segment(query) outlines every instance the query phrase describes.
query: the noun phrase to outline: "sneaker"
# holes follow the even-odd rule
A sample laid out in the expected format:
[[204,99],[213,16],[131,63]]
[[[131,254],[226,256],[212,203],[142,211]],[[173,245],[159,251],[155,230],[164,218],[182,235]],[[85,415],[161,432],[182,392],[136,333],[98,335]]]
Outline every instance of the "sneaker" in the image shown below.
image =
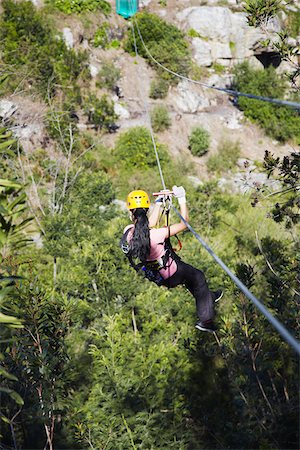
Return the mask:
[[223,296],[224,292],[220,289],[218,290],[213,292],[213,293],[215,297],[214,302],[217,303]]
[[212,320],[209,320],[204,322],[198,321],[194,327],[201,331],[214,332],[218,329]]

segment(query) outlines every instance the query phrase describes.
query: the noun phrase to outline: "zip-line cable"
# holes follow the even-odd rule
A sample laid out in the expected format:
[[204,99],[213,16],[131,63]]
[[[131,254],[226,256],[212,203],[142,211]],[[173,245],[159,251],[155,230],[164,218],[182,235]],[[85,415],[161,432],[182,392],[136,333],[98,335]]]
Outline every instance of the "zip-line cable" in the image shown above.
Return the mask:
[[[259,310],[290,346],[300,355],[300,343],[286,328],[278,319],[274,317],[271,313],[255,295],[249,291],[249,290],[239,279],[213,251],[187,221],[183,217],[177,209],[171,204],[172,208],[199,242],[215,260],[219,265],[229,276],[236,285],[244,294]],[[149,123],[150,123],[150,131],[156,158],[162,182],[163,189],[167,189],[165,183],[155,142],[147,101],[144,99],[145,108]],[[132,30],[136,57],[139,57],[136,41],[134,26],[132,22]]]
[[[144,105],[149,128],[151,136],[152,143],[154,148],[155,154],[156,159],[158,167],[161,180],[162,181],[163,189],[166,189],[166,187],[162,171],[158,153],[154,135],[149,110],[145,96],[141,95],[143,98]],[[132,23],[132,32],[134,41],[134,45],[136,57],[137,59],[139,55],[136,42],[136,38],[133,21]],[[138,68],[138,72],[139,70],[139,64],[137,60]],[[139,79],[140,81],[140,76]]]
[[289,344],[300,356],[300,342],[292,336],[288,330],[278,321],[254,294],[252,294],[246,286],[241,282],[237,276],[233,274],[223,261],[218,257],[199,235],[183,217],[177,209],[173,205],[172,208],[175,212],[185,224],[191,232],[201,244],[229,276],[234,282],[237,286],[255,305],[263,314],[266,318]]
[[217,87],[197,80],[194,80],[186,76],[177,73],[169,69],[154,58],[147,47],[144,41],[143,37],[141,33],[136,19],[133,17],[139,37],[146,52],[150,58],[153,62],[164,70],[173,75],[177,77],[187,81],[201,86],[206,88],[224,92],[232,96],[237,97],[244,97],[264,101],[278,105],[291,107],[300,110],[300,102],[295,102],[283,100],[267,97],[251,94],[244,93],[236,91],[229,89]]

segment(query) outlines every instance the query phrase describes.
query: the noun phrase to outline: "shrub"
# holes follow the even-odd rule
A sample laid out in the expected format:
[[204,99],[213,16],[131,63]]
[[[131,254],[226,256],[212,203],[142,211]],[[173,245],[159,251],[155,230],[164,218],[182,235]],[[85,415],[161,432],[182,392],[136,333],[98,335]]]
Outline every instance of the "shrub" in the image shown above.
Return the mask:
[[102,66],[97,76],[97,81],[96,83],[98,87],[102,88],[104,87],[113,90],[114,87],[119,79],[120,79],[121,73],[120,69],[117,68],[112,62],[106,61],[104,62],[103,62]]
[[[64,87],[74,83],[86,65],[87,55],[84,53],[75,54],[74,50],[69,50],[62,39],[58,39],[47,21],[39,11],[38,13],[30,1],[23,1],[16,3],[11,0],[4,0],[2,4],[3,8],[3,13],[0,20],[1,57],[3,62],[14,66],[14,74],[11,75],[9,82],[12,89],[20,83],[20,78],[24,77],[23,81],[35,87],[43,94],[54,94],[58,85]],[[24,66],[24,72],[27,76],[22,76],[20,68]]]
[[215,172],[219,173],[225,171],[233,169],[237,161],[240,156],[241,151],[239,142],[234,142],[226,140],[220,144],[218,148],[218,153],[210,157],[207,162],[207,167],[210,172]]
[[109,33],[108,35],[109,28],[109,24],[108,22],[104,22],[97,30],[94,35],[92,42],[93,46],[96,47],[107,48],[107,47],[109,43]]
[[[191,58],[189,48],[183,32],[173,25],[166,22],[162,19],[155,15],[146,12],[136,14],[135,18],[146,46],[153,57],[169,69],[183,75],[187,75],[189,71],[191,63]],[[163,78],[177,83],[179,79],[158,66],[149,56],[142,43],[138,35],[135,36],[139,54],[143,57],[160,73]],[[125,45],[125,50],[131,53],[134,53],[134,39],[130,30]]]
[[110,131],[113,126],[115,121],[117,117],[114,111],[113,103],[108,100],[106,95],[104,95],[99,99],[93,94],[89,96],[86,102],[85,108],[85,112],[88,116],[88,122],[94,125],[95,129],[99,130]]
[[107,15],[111,12],[111,5],[107,1],[103,0],[48,0],[48,3],[55,7],[57,9],[67,14],[87,12],[99,10]]
[[207,152],[209,148],[210,142],[210,136],[208,132],[208,131],[201,127],[198,127],[193,129],[191,134],[189,137],[189,148],[194,156],[201,156]]
[[171,123],[167,108],[163,105],[156,105],[151,112],[151,121],[152,127],[155,132],[159,132],[164,130],[170,127]]
[[[245,116],[257,123],[265,129],[266,133],[279,141],[284,142],[293,137],[300,144],[300,116],[294,109],[283,106],[274,105],[265,101],[240,97],[238,100],[238,105],[244,111]],[[257,70],[250,68],[249,63],[243,63],[235,67],[234,88],[239,91],[274,98],[284,98],[287,88],[283,81],[276,73],[275,69],[272,66],[264,70]]]
[[168,82],[165,80],[161,78],[155,80],[151,80],[149,97],[153,99],[162,99],[166,97],[168,92],[169,86]]
[[[149,130],[143,127],[135,127],[120,135],[115,147],[115,154],[129,167],[136,167],[141,168],[154,167],[157,163],[151,137]],[[168,160],[166,149],[161,145],[157,143],[157,149],[161,163],[167,162]]]

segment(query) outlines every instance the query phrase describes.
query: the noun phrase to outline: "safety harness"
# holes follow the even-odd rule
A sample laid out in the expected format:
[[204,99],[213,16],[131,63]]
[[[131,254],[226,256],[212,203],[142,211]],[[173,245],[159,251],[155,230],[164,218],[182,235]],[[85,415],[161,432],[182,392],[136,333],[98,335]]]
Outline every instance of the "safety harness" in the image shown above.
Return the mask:
[[[166,207],[166,203],[164,201],[164,210],[161,216],[165,214],[166,225],[168,228],[168,237],[165,241],[158,244],[164,246],[164,254],[160,259],[151,261],[147,261],[135,262],[131,251],[130,244],[127,239],[130,228],[124,233],[120,241],[120,246],[123,252],[126,256],[130,264],[134,269],[138,273],[144,275],[144,277],[160,286],[160,285],[165,284],[165,279],[161,276],[160,271],[162,269],[168,269],[171,265],[173,261],[180,261],[181,258],[176,254],[174,250],[170,241],[170,231],[169,216],[170,208]],[[176,234],[179,245],[179,251],[182,246],[180,241]]]
[[147,261],[135,262],[131,252],[130,244],[127,239],[129,233],[131,229],[130,227],[123,235],[120,241],[120,246],[123,252],[128,259],[129,263],[134,269],[138,273],[144,275],[144,277],[158,285],[162,285],[165,280],[161,275],[159,271],[162,269],[168,269],[174,260],[179,262],[180,258],[173,250],[169,237],[165,241],[158,244],[164,246],[164,254],[160,259],[151,261]]

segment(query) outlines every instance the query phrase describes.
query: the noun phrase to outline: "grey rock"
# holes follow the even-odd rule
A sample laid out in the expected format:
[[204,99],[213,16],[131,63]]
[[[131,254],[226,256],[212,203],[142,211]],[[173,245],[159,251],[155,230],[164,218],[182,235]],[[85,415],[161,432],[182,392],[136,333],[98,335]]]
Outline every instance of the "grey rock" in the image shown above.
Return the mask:
[[70,49],[74,47],[74,39],[73,34],[71,30],[72,29],[65,27],[67,28],[63,28],[63,37],[67,47]]
[[99,68],[92,64],[90,64],[89,67],[91,76],[93,77],[91,78],[95,78],[97,76],[99,72]]
[[183,81],[178,84],[176,91],[177,91],[174,95],[174,101],[181,112],[186,113],[195,113],[202,110],[206,108],[210,105],[208,98],[204,96],[200,96],[200,94],[195,90],[193,85],[186,81]]
[[130,118],[130,114],[128,110],[119,103],[114,103],[114,110],[115,114],[117,114],[120,119],[128,119]]
[[192,39],[192,48],[194,60],[201,66],[208,67],[212,65],[213,61],[210,43],[202,39],[197,37]]
[[194,176],[189,176],[187,177],[194,187],[202,186],[204,184],[198,177]]
[[4,99],[0,101],[0,117],[5,120],[6,119],[10,118],[17,110],[18,108],[18,106],[12,102]]
[[113,204],[117,206],[123,211],[127,211],[127,209],[126,202],[122,200],[115,199],[112,201],[112,205]]

